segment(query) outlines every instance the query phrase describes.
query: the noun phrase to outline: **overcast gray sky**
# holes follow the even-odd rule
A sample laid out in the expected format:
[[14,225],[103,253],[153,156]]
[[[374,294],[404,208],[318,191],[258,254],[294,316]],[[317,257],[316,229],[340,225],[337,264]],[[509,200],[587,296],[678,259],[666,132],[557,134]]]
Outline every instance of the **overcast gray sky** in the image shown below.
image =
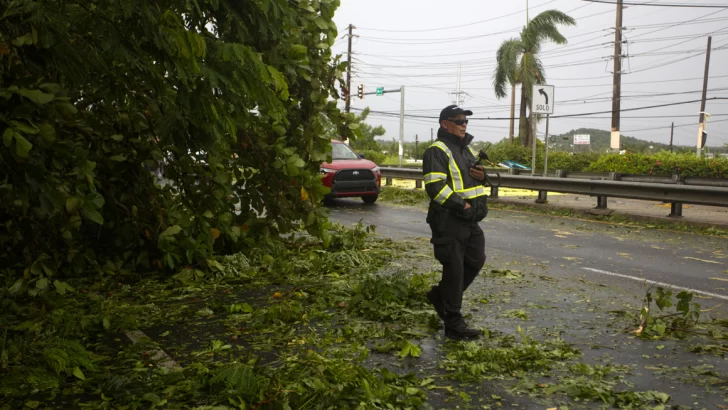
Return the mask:
[[[354,25],[352,95],[361,83],[368,92],[380,86],[390,89],[405,85],[405,114],[436,117],[442,108],[453,102],[458,65],[461,64],[461,90],[466,93],[462,106],[474,110],[474,118],[510,116],[510,95],[500,101],[495,98],[492,82],[496,50],[504,40],[518,35],[526,20],[526,0],[504,1],[460,0],[447,1],[425,0],[343,0],[335,18],[340,37],[333,49],[345,57],[347,42],[344,36],[350,23]],[[622,109],[700,99],[707,37],[713,35],[708,97],[728,97],[728,9],[631,6],[624,10],[624,36],[628,43],[623,52],[630,56],[624,63],[622,81]],[[541,56],[548,83],[555,86],[555,115],[611,111],[615,6],[576,0],[529,0],[529,17],[551,8],[563,11],[576,19],[578,25],[560,30],[570,42],[565,46],[546,45]],[[695,145],[700,104],[693,103],[662,108],[623,112],[621,123],[622,134],[657,142],[669,143],[671,121],[675,123],[675,144]],[[709,101],[705,110],[712,115],[708,123],[709,146],[728,144],[728,100]],[[582,127],[610,130],[611,114],[596,114],[589,118],[555,118],[550,121],[550,134],[558,134]],[[468,131],[478,140],[497,141],[507,136],[509,120],[471,120]],[[352,108],[399,113],[400,97],[398,93],[352,99]],[[430,128],[438,128],[437,119],[405,118],[405,140],[430,140]],[[399,138],[399,116],[372,115],[367,122],[387,128],[386,138]],[[727,0],[643,0],[648,3],[725,5]],[[545,124],[543,120],[539,125],[539,138],[543,138]],[[517,91],[516,116],[520,95]]]

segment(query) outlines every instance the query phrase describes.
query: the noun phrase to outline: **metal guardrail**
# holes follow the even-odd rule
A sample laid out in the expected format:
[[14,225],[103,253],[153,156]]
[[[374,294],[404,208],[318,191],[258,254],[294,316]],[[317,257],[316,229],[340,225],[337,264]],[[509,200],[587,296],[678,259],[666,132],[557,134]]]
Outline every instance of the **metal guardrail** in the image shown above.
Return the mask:
[[[728,207],[728,179],[718,179],[675,176],[628,175],[616,173],[568,173],[556,170],[553,177],[517,175],[517,170],[487,168],[486,173],[501,172],[501,186],[505,187],[538,191],[537,203],[546,203],[548,192],[555,192],[597,196],[597,209],[607,209],[607,197],[627,198],[671,203],[671,216],[682,217],[682,204],[696,204]],[[380,169],[387,185],[391,185],[391,178],[410,179],[417,181],[417,187],[421,187],[423,177],[421,169],[389,168],[385,167]],[[491,197],[498,198],[498,187],[491,187]]]

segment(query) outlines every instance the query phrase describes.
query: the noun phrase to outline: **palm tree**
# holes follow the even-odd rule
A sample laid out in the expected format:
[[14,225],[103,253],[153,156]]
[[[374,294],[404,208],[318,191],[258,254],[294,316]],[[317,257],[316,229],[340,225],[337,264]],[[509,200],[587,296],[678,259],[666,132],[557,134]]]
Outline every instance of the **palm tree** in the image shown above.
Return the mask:
[[507,84],[512,85],[512,104],[511,117],[513,122],[515,101],[515,85],[521,83],[521,96],[519,130],[519,137],[522,144],[527,146],[531,144],[532,128],[527,117],[527,109],[530,105],[531,97],[531,91],[533,84],[542,84],[546,81],[544,70],[538,55],[543,45],[547,40],[560,45],[568,43],[566,39],[558,30],[557,25],[575,25],[575,19],[557,10],[548,10],[536,16],[523,29],[519,38],[512,38],[504,41],[497,52],[497,66],[493,77],[493,81],[496,97],[501,98],[505,97]]

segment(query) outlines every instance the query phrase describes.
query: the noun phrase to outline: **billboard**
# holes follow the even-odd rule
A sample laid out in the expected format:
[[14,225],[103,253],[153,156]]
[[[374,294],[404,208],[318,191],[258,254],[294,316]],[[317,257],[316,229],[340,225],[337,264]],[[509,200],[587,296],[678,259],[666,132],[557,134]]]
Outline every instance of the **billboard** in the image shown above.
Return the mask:
[[590,145],[590,135],[574,135],[573,138],[573,144],[576,145]]

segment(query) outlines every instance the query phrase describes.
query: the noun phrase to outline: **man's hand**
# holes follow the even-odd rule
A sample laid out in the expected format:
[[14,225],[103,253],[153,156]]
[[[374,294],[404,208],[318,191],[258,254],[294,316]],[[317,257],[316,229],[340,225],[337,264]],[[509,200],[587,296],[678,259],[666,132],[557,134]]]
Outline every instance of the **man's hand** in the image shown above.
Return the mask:
[[471,205],[467,202],[465,202],[464,210],[467,210],[471,208]]
[[469,171],[470,176],[476,180],[479,181],[483,181],[485,177],[485,174],[484,167],[480,165],[476,165],[475,167],[471,167]]

